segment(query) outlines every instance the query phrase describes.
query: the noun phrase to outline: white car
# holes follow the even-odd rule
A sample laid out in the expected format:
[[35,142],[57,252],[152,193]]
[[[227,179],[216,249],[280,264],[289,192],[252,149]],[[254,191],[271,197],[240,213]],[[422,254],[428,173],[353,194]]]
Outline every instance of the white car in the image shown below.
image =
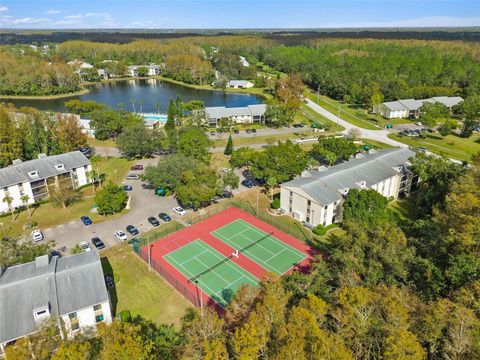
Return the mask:
[[85,241],[84,241],[79,244],[79,245],[83,252],[87,252],[91,251],[91,248],[89,244]]
[[228,173],[232,172],[232,169],[230,168],[223,168],[223,170],[222,171],[227,174]]
[[173,210],[175,213],[181,216],[182,216],[186,214],[186,211],[181,207],[174,207]]
[[115,234],[116,238],[123,242],[124,240],[125,242],[128,238],[126,234],[122,230],[119,230],[115,231]]
[[41,231],[37,229],[38,230],[33,230],[31,233],[32,238],[34,242],[38,242],[43,240],[44,238],[44,237]]

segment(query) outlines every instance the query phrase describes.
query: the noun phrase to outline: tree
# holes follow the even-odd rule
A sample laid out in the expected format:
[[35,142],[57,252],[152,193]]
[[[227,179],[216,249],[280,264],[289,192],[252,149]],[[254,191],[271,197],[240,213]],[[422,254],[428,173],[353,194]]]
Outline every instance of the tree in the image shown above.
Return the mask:
[[425,102],[422,108],[422,115],[419,120],[424,124],[431,127],[436,125],[441,119],[449,118],[450,114],[449,113],[449,109],[444,105],[440,103],[433,103]]
[[65,209],[70,205],[81,197],[81,193],[70,187],[62,187],[56,186],[50,190],[49,196],[50,200]]
[[21,146],[21,135],[19,131],[14,118],[7,110],[3,105],[0,105],[0,166],[3,167],[10,165],[14,159],[21,158],[22,147]]
[[232,154],[230,160],[230,164],[234,167],[240,168],[244,166],[250,166],[252,163],[254,158],[257,153],[254,149],[247,147],[242,147],[240,148],[232,151]]
[[461,104],[457,106],[457,109],[460,114],[464,116],[464,124],[461,135],[463,137],[470,137],[474,129],[479,126],[480,114],[480,95],[475,94],[467,97],[465,99]]
[[360,222],[366,226],[371,226],[377,224],[378,222],[386,220],[388,216],[386,209],[388,204],[388,199],[373,189],[351,189],[348,193],[342,208],[343,221],[356,221]]
[[15,221],[14,210],[12,206],[13,200],[15,199],[8,194],[6,194],[2,200],[3,202],[7,204],[8,208],[10,211],[12,216],[12,220],[13,222]]
[[64,106],[71,112],[80,115],[87,115],[92,113],[95,111],[102,110],[106,108],[107,107],[103,104],[98,103],[92,100],[82,101],[77,99],[73,99],[64,103]]
[[142,66],[137,68],[137,73],[138,77],[144,77],[148,76],[149,71],[148,67]]
[[127,128],[133,126],[143,124],[145,122],[141,116],[126,111],[120,110],[106,109],[93,112],[91,115],[91,120],[90,125],[95,131],[95,137],[100,140],[105,140],[116,137]]
[[272,177],[267,178],[266,183],[266,188],[267,186],[270,190],[270,198],[273,199],[273,190],[274,188],[277,184],[277,180],[274,176],[270,176]]
[[161,104],[158,102],[156,102],[155,105],[156,111],[157,109],[157,114],[161,114],[160,113]]
[[353,143],[352,139],[343,138],[325,137],[319,137],[318,144],[315,144],[309,154],[318,161],[326,160],[331,166],[339,160],[348,160],[357,150],[357,146]]
[[452,130],[456,129],[457,127],[458,126],[456,121],[452,119],[446,119],[442,125],[438,128],[438,132],[444,137],[450,134]]
[[255,177],[267,179],[274,176],[279,184],[280,183],[290,180],[297,176],[305,169],[307,162],[307,157],[299,145],[287,140],[285,143],[279,142],[278,145],[268,145],[265,150],[252,159],[252,173]]
[[77,339],[74,341],[62,342],[56,352],[53,353],[51,360],[88,360],[91,349],[91,345],[86,341],[80,341]]
[[230,193],[235,189],[239,188],[239,183],[240,179],[239,178],[232,169],[232,170],[224,174],[222,178],[223,188],[228,188]]
[[267,104],[266,110],[264,116],[266,125],[277,128],[283,126],[287,126],[293,123],[294,117],[294,111],[283,105],[273,105]]
[[277,85],[276,91],[276,95],[280,102],[288,109],[294,112],[300,108],[302,101],[303,94],[305,87],[301,78],[298,74],[292,74],[280,80]]
[[179,184],[183,173],[188,170],[196,168],[198,165],[198,161],[193,158],[184,156],[179,154],[173,154],[160,157],[156,166],[147,166],[145,170],[144,178],[152,183],[156,187],[169,190],[174,191]]
[[182,128],[179,133],[178,137],[177,148],[178,153],[184,156],[189,157],[208,163],[211,157],[209,150],[211,143],[208,137],[203,129],[199,127],[192,126],[188,126]]
[[0,269],[19,264],[34,261],[36,257],[48,254],[55,245],[54,242],[49,242],[42,244],[35,244],[29,241],[22,241],[19,239],[11,237],[2,236],[0,239]]
[[167,133],[171,131],[175,130],[176,116],[177,115],[175,105],[173,99],[170,99],[167,111],[167,121],[165,124],[164,128]]
[[87,143],[87,137],[82,131],[75,116],[63,115],[57,113],[56,117],[57,121],[56,133],[57,133],[58,142],[61,152],[70,152],[76,150],[81,147],[85,146]]
[[195,168],[184,171],[181,177],[180,183],[175,189],[177,198],[182,205],[196,209],[209,203],[213,197],[220,193],[220,188],[217,175],[214,169],[209,168],[203,164],[200,164]]
[[125,129],[118,137],[116,143],[122,154],[129,158],[151,156],[161,141],[163,134],[157,131],[160,137],[155,142],[153,137],[154,133],[153,130],[148,130],[142,123]]
[[22,195],[20,199],[21,199],[24,204],[26,205],[28,214],[31,219],[31,214],[29,204],[30,196],[27,194],[23,194],[25,195]]
[[108,182],[104,184],[102,188],[96,192],[95,197],[95,202],[97,206],[98,213],[102,215],[110,215],[122,211],[125,207],[128,197],[122,187],[114,184],[110,179]]
[[232,154],[233,150],[233,142],[232,137],[230,134],[223,154],[228,156]]

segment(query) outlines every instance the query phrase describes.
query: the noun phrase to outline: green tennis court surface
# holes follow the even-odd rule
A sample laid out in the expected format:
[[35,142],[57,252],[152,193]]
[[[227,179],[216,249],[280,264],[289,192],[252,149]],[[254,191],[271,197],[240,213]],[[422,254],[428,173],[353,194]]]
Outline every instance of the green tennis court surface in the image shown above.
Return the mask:
[[162,257],[192,282],[198,281],[198,285],[201,290],[222,306],[227,306],[240,285],[246,283],[253,286],[258,286],[258,279],[201,240],[195,240],[180,248]]
[[216,230],[212,234],[222,241],[240,252],[240,256],[244,255],[260,265],[267,270],[276,274],[281,275],[306,258],[305,254],[282,241],[248,223],[241,219],[238,219]]

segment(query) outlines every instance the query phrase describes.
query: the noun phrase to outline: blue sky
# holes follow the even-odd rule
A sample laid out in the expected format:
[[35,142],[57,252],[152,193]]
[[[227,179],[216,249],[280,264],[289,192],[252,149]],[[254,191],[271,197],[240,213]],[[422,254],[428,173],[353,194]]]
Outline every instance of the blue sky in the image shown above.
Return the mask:
[[0,28],[178,28],[319,28],[342,27],[420,27],[453,26],[480,26],[480,0],[307,0],[169,0],[40,0],[0,0]]

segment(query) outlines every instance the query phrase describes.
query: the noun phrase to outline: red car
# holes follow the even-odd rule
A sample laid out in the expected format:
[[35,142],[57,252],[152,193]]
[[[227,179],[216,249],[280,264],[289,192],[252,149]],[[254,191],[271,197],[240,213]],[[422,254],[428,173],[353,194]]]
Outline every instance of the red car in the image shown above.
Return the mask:
[[144,166],[139,164],[133,166],[132,165],[131,170],[143,170],[144,168]]

